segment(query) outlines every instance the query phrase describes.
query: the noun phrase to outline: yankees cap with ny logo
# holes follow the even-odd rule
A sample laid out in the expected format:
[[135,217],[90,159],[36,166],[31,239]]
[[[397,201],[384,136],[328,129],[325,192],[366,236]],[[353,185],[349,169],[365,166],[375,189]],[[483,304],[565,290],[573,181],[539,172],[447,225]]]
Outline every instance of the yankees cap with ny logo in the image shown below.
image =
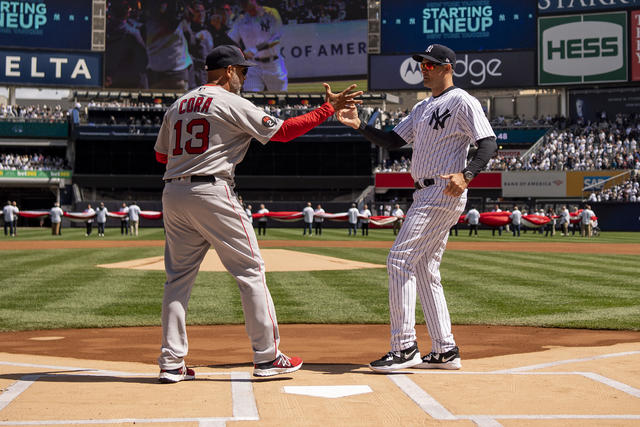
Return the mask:
[[455,52],[451,49],[443,45],[437,44],[433,44],[428,46],[424,53],[415,54],[412,57],[415,61],[420,62],[424,59],[439,65],[448,64],[455,66],[456,60],[456,56]]

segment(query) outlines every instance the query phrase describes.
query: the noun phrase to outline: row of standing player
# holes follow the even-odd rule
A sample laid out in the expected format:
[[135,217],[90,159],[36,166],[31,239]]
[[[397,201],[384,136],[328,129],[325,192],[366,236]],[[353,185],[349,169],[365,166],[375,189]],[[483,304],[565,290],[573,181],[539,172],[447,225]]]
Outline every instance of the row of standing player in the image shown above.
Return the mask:
[[[118,212],[127,214],[121,218],[121,225],[120,229],[122,236],[131,233],[131,236],[138,236],[139,220],[141,211],[136,202],[132,202],[128,207],[124,202]],[[105,232],[108,210],[102,201],[95,211],[89,203],[83,213],[91,215],[95,215],[95,220],[98,230],[98,236],[103,237]],[[49,212],[51,223],[51,227],[52,235],[62,235],[62,218],[65,214],[60,207],[60,203],[56,202]],[[89,237],[92,233],[94,218],[89,218],[86,222],[86,231],[85,236]]]
[[[241,295],[246,327],[252,345],[255,376],[269,376],[297,371],[302,365],[302,358],[287,356],[279,350],[280,337],[274,305],[266,284],[265,269],[255,234],[233,190],[235,167],[245,156],[252,138],[264,144],[270,141],[286,142],[296,139],[335,113],[341,123],[355,129],[371,142],[387,149],[413,144],[412,174],[415,184],[414,200],[388,256],[391,351],[368,365],[375,372],[388,372],[411,367],[457,369],[461,367],[460,354],[451,331],[451,323],[440,278],[439,266],[447,241],[449,228],[456,223],[466,204],[467,185],[487,163],[497,148],[494,133],[477,99],[453,85],[453,66],[456,62],[455,52],[443,45],[431,45],[423,52],[412,57],[421,64],[424,86],[431,89],[432,96],[418,103],[407,117],[391,131],[385,132],[360,121],[357,108],[361,91],[354,92],[355,84],[337,94],[325,83],[325,103],[309,113],[284,120],[270,116],[249,101],[239,96],[248,70],[256,64],[246,60],[241,50],[231,46],[217,46],[206,58],[207,83],[180,98],[167,110],[154,148],[157,160],[166,165],[162,198],[165,230],[165,281],[162,314],[163,336],[159,359],[159,382],[174,383],[195,378],[195,372],[184,363],[188,350],[186,319],[187,307],[199,267],[209,249],[213,246],[225,267],[236,279]],[[431,341],[431,352],[421,358],[415,328],[415,309],[417,293],[421,300]],[[478,146],[469,164],[466,157],[473,142]]]
[[[545,236],[551,236],[555,235],[556,225],[557,221],[563,236],[569,236],[569,227],[572,231],[573,236],[579,227],[581,237],[592,237],[594,229],[597,229],[597,220],[594,221],[595,214],[591,209],[590,205],[586,204],[583,210],[579,214],[577,205],[573,207],[573,216],[579,218],[579,225],[571,224],[571,215],[566,205],[563,206],[559,216],[555,212],[552,207],[548,209],[546,214],[542,209],[534,213],[549,218],[549,222],[543,227],[539,227],[533,232],[545,233]],[[511,222],[510,226],[514,237],[520,237],[521,231],[526,233],[527,228],[522,225],[522,217],[528,214],[524,209],[521,212],[516,204],[509,216]],[[480,213],[474,206],[467,212],[465,220],[469,228],[469,236],[478,235],[478,231],[480,220]],[[500,237],[505,226],[492,227],[492,234],[494,237],[497,230]],[[449,230],[449,235],[458,235],[458,222]],[[492,212],[503,212],[497,204]]]
[[17,234],[17,226],[19,210],[17,206],[17,202],[8,200],[6,204],[3,208],[4,231],[4,235],[10,237],[15,237]]

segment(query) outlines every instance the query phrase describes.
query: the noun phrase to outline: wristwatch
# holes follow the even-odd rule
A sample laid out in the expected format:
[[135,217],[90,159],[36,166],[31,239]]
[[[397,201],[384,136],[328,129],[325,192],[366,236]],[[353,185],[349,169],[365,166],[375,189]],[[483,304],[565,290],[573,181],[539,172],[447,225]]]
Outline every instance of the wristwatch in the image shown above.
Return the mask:
[[463,175],[466,182],[469,183],[475,176],[475,175],[472,171],[468,170],[463,170]]

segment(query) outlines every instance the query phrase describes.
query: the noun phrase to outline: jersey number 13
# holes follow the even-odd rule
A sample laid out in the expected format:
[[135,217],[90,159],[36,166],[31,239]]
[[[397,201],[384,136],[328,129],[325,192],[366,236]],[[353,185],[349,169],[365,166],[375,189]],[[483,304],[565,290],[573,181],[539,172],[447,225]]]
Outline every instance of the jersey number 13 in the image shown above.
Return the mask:
[[[209,143],[210,124],[205,118],[198,118],[188,122],[186,126],[186,133],[193,137],[187,140],[184,145],[184,150],[189,154],[202,154],[208,149]],[[175,157],[183,154],[182,135],[183,120],[179,120],[174,124],[175,136],[175,146],[172,153]],[[200,144],[196,146],[192,145],[194,140],[199,140]]]

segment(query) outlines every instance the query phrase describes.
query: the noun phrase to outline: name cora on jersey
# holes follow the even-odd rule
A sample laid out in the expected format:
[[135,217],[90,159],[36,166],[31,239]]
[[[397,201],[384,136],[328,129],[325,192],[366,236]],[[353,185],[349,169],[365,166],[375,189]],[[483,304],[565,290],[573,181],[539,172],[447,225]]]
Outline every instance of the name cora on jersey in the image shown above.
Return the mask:
[[212,102],[213,98],[203,95],[196,95],[182,100],[179,105],[178,114],[182,114],[194,112],[199,113],[203,113],[208,112],[210,106]]

